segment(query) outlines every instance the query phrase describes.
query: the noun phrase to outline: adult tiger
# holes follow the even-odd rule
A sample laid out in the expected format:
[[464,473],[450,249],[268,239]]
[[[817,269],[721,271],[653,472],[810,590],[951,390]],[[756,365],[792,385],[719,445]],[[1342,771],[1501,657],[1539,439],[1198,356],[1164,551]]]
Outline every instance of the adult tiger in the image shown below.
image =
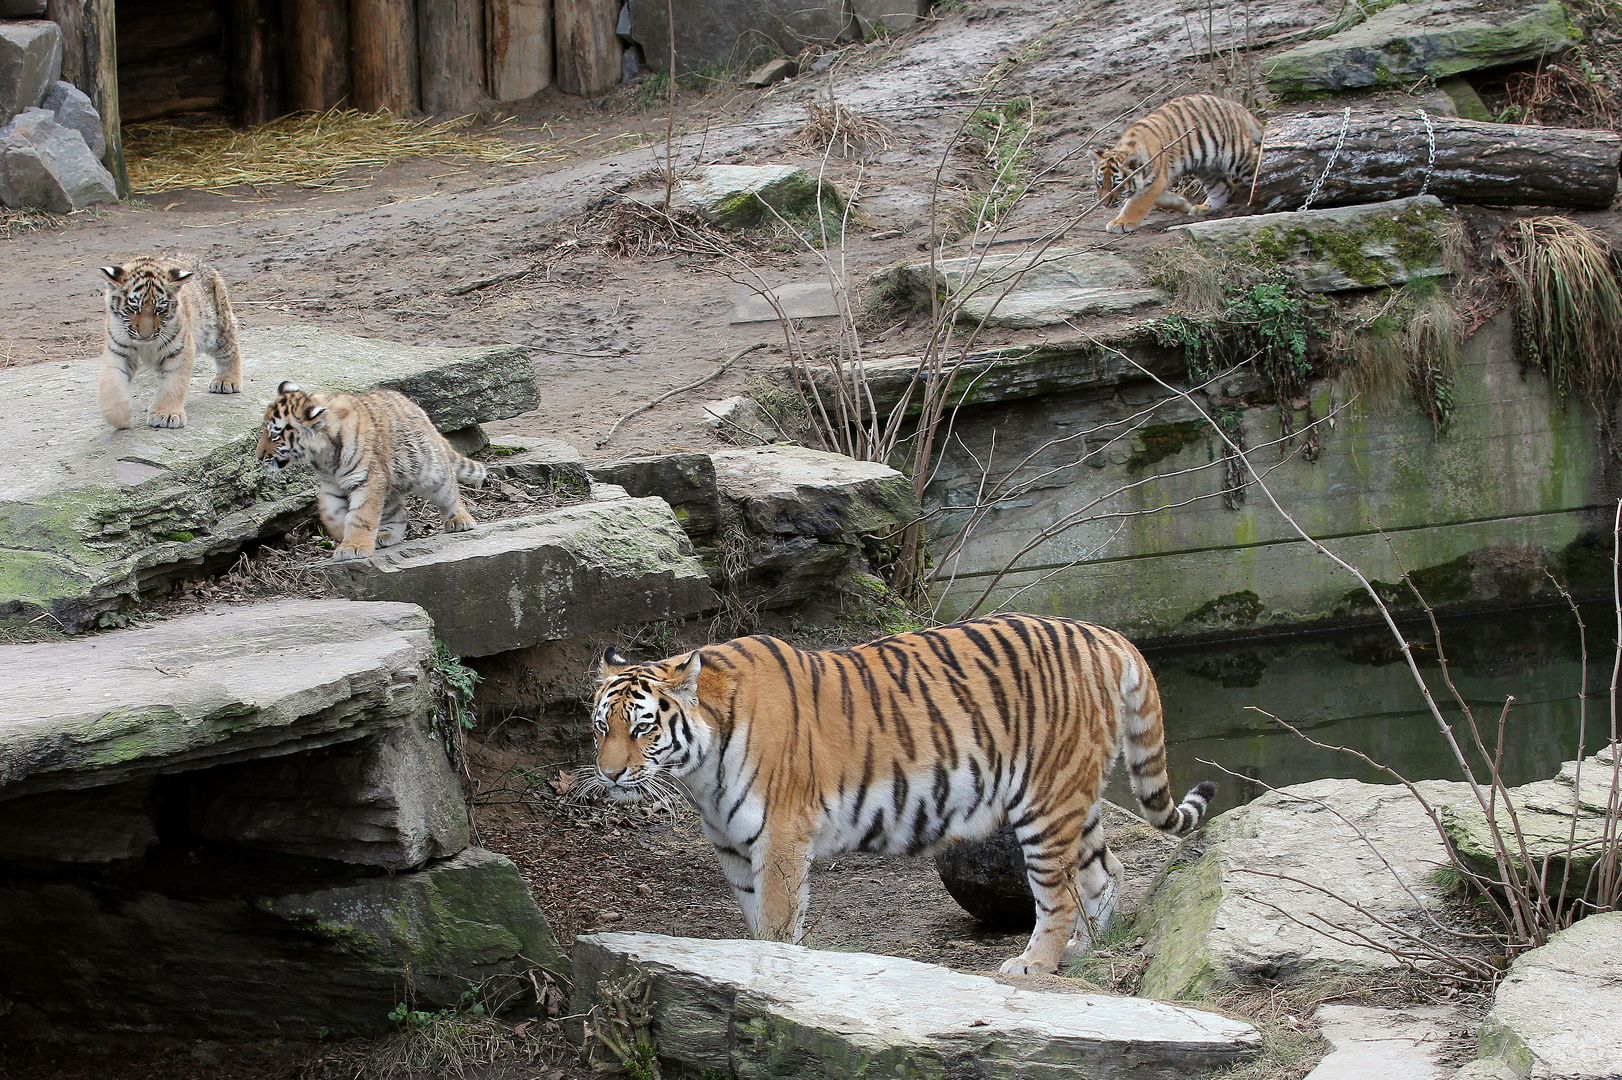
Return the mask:
[[[1264,125],[1241,104],[1209,94],[1196,94],[1172,100],[1128,127],[1113,148],[1095,157],[1095,180],[1098,198],[1104,206],[1113,206],[1122,196],[1129,196],[1124,206],[1105,228],[1117,234],[1136,230],[1152,206],[1171,209],[1184,214],[1202,215],[1225,206],[1235,186],[1249,181],[1257,168]],[[1205,186],[1205,200],[1197,207],[1167,187],[1182,176],[1198,177]]]
[[1177,805],[1170,798],[1160,699],[1147,662],[1125,638],[1111,630],[1068,619],[1005,614],[886,638],[846,649],[808,653],[766,636],[734,640],[654,663],[628,664],[611,648],[603,658],[594,714],[597,778],[618,801],[635,802],[662,774],[675,778],[696,808],[755,937],[792,941],[801,936],[811,859],[857,850],[920,854],[946,842],[984,838],[1006,822],[1013,825],[1024,853],[1038,921],[1026,949],[1001,968],[1008,973],[1053,972],[1077,922],[1076,880],[1086,913],[1097,925],[1108,920],[1119,865],[1102,838],[1097,800],[1111,766],[1124,748],[1133,791],[1150,823],[1169,833],[1187,832],[1203,817],[1216,785],[1202,782]]

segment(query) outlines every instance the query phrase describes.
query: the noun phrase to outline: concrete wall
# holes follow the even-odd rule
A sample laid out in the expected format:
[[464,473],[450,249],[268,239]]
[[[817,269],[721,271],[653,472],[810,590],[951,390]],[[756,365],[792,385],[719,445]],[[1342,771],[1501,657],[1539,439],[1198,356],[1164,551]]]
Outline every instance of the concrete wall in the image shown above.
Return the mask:
[[[952,582],[941,585],[944,616],[962,615],[1011,559],[1015,569],[996,584],[980,613],[998,606],[1088,618],[1145,638],[1172,638],[1368,616],[1371,609],[1356,580],[1300,541],[1254,483],[1237,511],[1223,506],[1221,443],[1193,409],[1145,379],[1113,373],[1085,390],[963,409],[955,440],[925,502],[932,507],[972,505],[983,472],[974,459],[991,460],[994,479],[1031,454],[1015,478],[1022,485],[979,524],[954,559],[946,548],[968,517],[949,510],[932,525],[932,546]],[[1611,481],[1591,410],[1578,403],[1560,409],[1536,371],[1522,378],[1510,318],[1502,315],[1478,332],[1462,352],[1454,392],[1456,412],[1440,438],[1410,398],[1337,414],[1333,426],[1321,426],[1322,454],[1314,463],[1298,453],[1281,462],[1277,448],[1255,449],[1251,458],[1285,508],[1314,536],[1376,580],[1399,582],[1397,555],[1436,605],[1507,606],[1550,595],[1544,567],[1581,586],[1596,585],[1592,538],[1598,531],[1609,546]],[[1279,438],[1277,407],[1259,404],[1242,411],[1251,447]],[[1313,410],[1321,418],[1346,404],[1346,388],[1324,381],[1313,388]],[[1043,530],[1068,519],[1075,525],[1014,559]]]

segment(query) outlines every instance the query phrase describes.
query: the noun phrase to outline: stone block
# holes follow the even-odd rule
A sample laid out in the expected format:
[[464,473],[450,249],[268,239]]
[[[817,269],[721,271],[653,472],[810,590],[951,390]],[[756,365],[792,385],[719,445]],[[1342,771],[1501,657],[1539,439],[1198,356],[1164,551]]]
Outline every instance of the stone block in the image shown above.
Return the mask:
[[[1417,801],[1403,787],[1333,779],[1285,787],[1217,817],[1182,843],[1137,916],[1135,931],[1145,937],[1148,962],[1140,988],[1142,995],[1163,999],[1188,998],[1262,979],[1279,983],[1389,972],[1398,962],[1388,953],[1358,943],[1352,933],[1329,935],[1311,928],[1321,918],[1395,947],[1406,941],[1373,920],[1417,933],[1429,928],[1425,916],[1441,912],[1442,900],[1428,879],[1448,859],[1440,835]],[[1417,785],[1433,806],[1462,794],[1463,784],[1427,780]],[[1358,838],[1354,825],[1375,842],[1375,850]]]
[[106,786],[136,778],[327,746],[397,727],[432,710],[433,694],[423,666],[434,658],[433,625],[420,609],[402,604],[353,604],[340,601],[284,600],[254,606],[224,607],[138,629],[123,630],[73,641],[7,646],[7,670],[15,682],[0,704],[0,799],[44,791]]
[[745,85],[757,88],[763,88],[794,77],[800,72],[796,60],[782,56],[764,64],[754,70],[744,81]]
[[665,500],[688,535],[696,540],[713,536],[721,525],[721,506],[715,466],[709,454],[698,452],[680,453],[636,458],[590,466],[590,475],[597,481],[620,486],[633,497],[655,496]]
[[699,168],[693,178],[681,180],[679,188],[682,199],[718,228],[730,230],[773,224],[781,217],[790,221],[817,216],[819,207],[825,212],[840,213],[845,205],[844,196],[832,182],[793,165],[707,165]]
[[877,293],[905,299],[918,308],[928,310],[935,292],[942,297],[961,297],[958,313],[959,322],[1016,328],[1032,328],[1064,324],[1066,320],[1089,316],[1119,314],[1166,299],[1160,290],[1144,285],[1141,272],[1121,255],[1031,244],[1032,250],[1007,254],[990,252],[938,260],[932,269],[929,262],[908,262],[879,272],[870,280]]
[[224,766],[197,774],[190,782],[189,805],[190,832],[196,836],[289,854],[404,871],[460,852],[469,845],[469,824],[461,784],[447,757],[443,742],[430,737],[421,715],[397,727],[354,744]]
[[[242,332],[245,392],[235,395],[207,394],[210,365],[200,363],[188,401],[188,424],[185,428],[113,430],[96,408],[97,357],[88,355],[77,361],[0,371],[0,546],[9,552],[0,570],[0,620],[37,618],[44,612],[71,633],[96,625],[129,599],[210,567],[228,565],[245,543],[283,532],[309,514],[316,483],[304,467],[274,478],[251,455],[263,411],[284,378],[321,390],[363,391],[379,385],[397,389],[421,405],[442,431],[517,415],[536,406],[537,392],[527,351],[513,346],[467,349],[407,346],[303,327],[275,327]],[[150,374],[136,380],[136,394],[151,393]]]
[[105,153],[105,135],[100,116],[88,96],[71,83],[58,80],[46,93],[42,107],[52,113],[57,123],[80,133],[93,156],[99,161]]
[[1437,230],[1459,219],[1434,196],[1424,195],[1387,202],[1316,210],[1283,212],[1196,222],[1169,227],[1167,233],[1180,233],[1207,255],[1236,256],[1244,261],[1275,265],[1293,272],[1304,289],[1321,293],[1397,286],[1416,279],[1437,278],[1449,274]]
[[500,478],[516,478],[552,484],[556,488],[580,494],[589,493],[590,482],[583,455],[566,442],[554,439],[500,435],[492,441],[493,451],[486,463],[492,476]]
[[676,28],[676,62],[679,75],[719,64],[728,69],[745,68],[763,61],[773,53],[795,56],[809,45],[828,45],[853,38],[854,27],[842,0],[675,0],[672,15],[667,17],[666,0],[628,0],[631,19],[630,38],[640,45],[648,66],[659,72],[669,67],[671,17]]
[[25,110],[40,105],[50,87],[60,76],[62,53],[61,28],[54,22],[42,19],[30,19],[14,22],[0,22],[0,125]]
[[858,31],[864,39],[880,32],[899,33],[910,29],[927,14],[930,0],[853,0],[852,8],[858,23]]
[[840,316],[840,305],[828,281],[787,284],[768,290],[764,296],[752,290],[742,294],[735,304],[731,322],[738,324]]
[[38,207],[57,213],[68,213],[95,203],[117,202],[116,187],[110,174],[100,163],[76,129],[58,124],[50,111],[30,107],[14,117],[10,124],[0,128],[0,201],[11,207]]
[[776,423],[757,400],[746,395],[738,395],[710,402],[704,406],[705,422],[722,441],[735,445],[752,446],[774,443],[785,438]]
[[434,619],[435,631],[452,653],[461,656],[485,656],[559,639],[668,618],[683,618],[720,605],[669,506],[656,498],[598,502],[488,523],[463,533],[439,534],[385,548],[369,559],[332,564],[325,573],[341,592],[356,599],[402,601],[421,605]]
[[651,983],[652,1037],[666,1066],[693,1075],[711,1070],[746,1080],[987,1075],[1065,1080],[1108,1076],[1122,1080],[1203,1073],[1249,1060],[1260,1048],[1260,1035],[1249,1025],[1217,1014],[1138,998],[1080,995],[1021,988],[911,960],[871,954],[816,951],[799,946],[765,941],[680,939],[649,934],[600,934],[576,939],[573,1012],[580,1015],[595,1007],[604,984],[636,974]]
[[480,453],[490,445],[490,440],[481,425],[475,424],[443,433],[451,448],[465,456],[472,456]]
[[1564,6],[1556,0],[1534,5],[1503,5],[1476,0],[1423,0],[1386,7],[1361,23],[1323,39],[1299,45],[1275,57],[1262,71],[1272,92],[1282,97],[1310,97],[1368,88],[1404,88],[1427,76],[1434,81],[1467,72],[1531,62],[1559,56],[1576,44],[1579,33],[1569,22]]
[[1443,1060],[1448,1040],[1466,1021],[1457,1010],[1439,1006],[1410,1006],[1400,1009],[1328,1004],[1318,1007],[1313,1015],[1322,1036],[1333,1048],[1304,1080],[1363,1080],[1374,1076],[1387,1080],[1445,1080],[1453,1071]]
[[46,12],[46,0],[0,0],[0,19],[22,19],[43,18]]

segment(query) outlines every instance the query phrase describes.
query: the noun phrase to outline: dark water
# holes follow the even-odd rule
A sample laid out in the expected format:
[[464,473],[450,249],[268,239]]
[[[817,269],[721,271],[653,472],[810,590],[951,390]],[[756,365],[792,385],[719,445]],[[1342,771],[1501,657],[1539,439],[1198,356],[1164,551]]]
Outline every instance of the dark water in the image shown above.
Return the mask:
[[[1252,709],[1275,713],[1318,741],[1357,748],[1412,779],[1463,779],[1462,772],[1437,727],[1389,630],[1383,628],[1144,650],[1159,681],[1165,709],[1172,784],[1178,794],[1205,777],[1219,782],[1218,811],[1258,797],[1266,789],[1332,776],[1391,783],[1376,769],[1347,755],[1317,748]],[[1550,607],[1441,620],[1442,640],[1455,684],[1473,712],[1491,748],[1506,697],[1515,697],[1505,725],[1504,772],[1511,785],[1551,777],[1577,751],[1583,677],[1580,637],[1570,609]],[[1615,612],[1607,606],[1583,609],[1588,641],[1588,753],[1603,744],[1609,722],[1608,690],[1614,658]],[[1422,674],[1465,745],[1469,734],[1444,682],[1428,626],[1421,623],[1402,627],[1418,655]],[[1123,770],[1118,769],[1108,797],[1131,804]],[[1213,761],[1249,779],[1237,779],[1196,760]]]

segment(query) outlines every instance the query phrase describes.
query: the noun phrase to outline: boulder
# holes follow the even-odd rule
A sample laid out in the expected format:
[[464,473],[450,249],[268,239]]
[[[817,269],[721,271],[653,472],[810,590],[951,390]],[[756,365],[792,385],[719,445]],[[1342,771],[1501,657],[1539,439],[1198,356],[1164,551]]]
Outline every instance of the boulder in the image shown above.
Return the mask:
[[507,435],[499,435],[492,441],[487,463],[490,475],[500,478],[512,478],[551,484],[554,489],[587,495],[590,485],[583,455],[563,440]]
[[1575,45],[1580,33],[1568,20],[1564,6],[1556,0],[1534,5],[1502,5],[1482,0],[1421,0],[1387,7],[1361,23],[1323,39],[1299,45],[1275,57],[1262,71],[1273,94],[1283,97],[1307,97],[1358,89],[1407,87],[1426,77],[1434,81],[1467,72],[1531,62],[1558,56]]
[[722,441],[736,445],[749,446],[768,444],[781,440],[783,436],[777,425],[758,401],[746,395],[738,395],[708,403],[704,406],[705,422]]
[[1448,274],[1437,229],[1458,220],[1456,213],[1443,207],[1435,196],[1427,195],[1374,204],[1266,214],[1196,222],[1170,227],[1168,233],[1179,233],[1206,255],[1238,257],[1246,262],[1282,268],[1292,272],[1304,290],[1321,293],[1389,287],[1424,278],[1438,278]]
[[[441,431],[513,416],[536,406],[537,393],[527,352],[513,345],[469,350],[407,346],[302,327],[247,330],[241,334],[245,387],[240,395],[206,394],[212,364],[200,362],[187,403],[187,427],[116,431],[101,418],[96,406],[97,358],[0,371],[0,546],[9,552],[0,574],[0,620],[48,617],[70,633],[117,620],[117,608],[176,579],[230,563],[245,544],[281,533],[309,515],[316,483],[306,468],[273,478],[251,455],[263,411],[284,378],[318,389],[359,391],[382,385],[399,390],[422,406]],[[136,380],[137,398],[153,392],[150,374]]]
[[673,9],[667,16],[667,0],[628,0],[631,39],[642,47],[642,54],[651,69],[662,71],[670,66],[671,46],[669,29],[672,19],[676,28],[675,55],[678,74],[722,68],[738,68],[761,62],[773,53],[791,56],[799,55],[808,45],[829,45],[853,38],[853,25],[843,0],[674,0]]
[[95,203],[117,202],[116,187],[110,173],[104,168],[76,129],[58,124],[50,111],[29,107],[0,129],[0,201],[11,207],[38,207],[57,213],[69,213]]
[[50,87],[60,76],[62,53],[62,29],[54,22],[42,19],[0,22],[0,125],[25,110],[40,105]]
[[26,19],[43,17],[46,12],[46,0],[0,0],[0,19]]
[[682,180],[679,187],[682,199],[718,228],[730,230],[773,224],[779,217],[792,221],[817,218],[819,208],[836,215],[843,210],[846,200],[831,180],[821,179],[809,172],[793,165],[708,165],[699,167],[692,178]]
[[1562,1080],[1612,1080],[1622,1073],[1622,953],[1616,946],[1622,939],[1622,913],[1608,912],[1589,916],[1551,937],[1546,945],[1518,955],[1497,988],[1493,1007],[1481,1029],[1478,1046],[1482,1059],[1503,1061],[1520,1077],[1556,1077]]
[[576,939],[573,1011],[578,1016],[624,992],[626,979],[644,981],[651,987],[651,1037],[666,1068],[746,1078],[858,1078],[938,1076],[998,1076],[1014,1078],[1144,1078],[1201,1074],[1248,1060],[1259,1052],[1260,1036],[1250,1025],[1221,1015],[1142,999],[1025,989],[911,960],[864,953],[826,952],[766,941],[681,939],[648,934],[597,934]]
[[[1440,835],[1417,801],[1401,786],[1328,779],[1279,789],[1217,817],[1183,841],[1137,916],[1136,931],[1146,938],[1147,965],[1139,992],[1161,999],[1192,998],[1259,979],[1281,983],[1387,972],[1398,963],[1391,955],[1332,928],[1342,926],[1375,941],[1395,946],[1405,941],[1374,920],[1417,933],[1428,929],[1427,915],[1440,913],[1442,900],[1429,878],[1448,859]],[[1428,780],[1416,785],[1433,806],[1465,794],[1465,785]],[[1378,854],[1351,827],[1355,825],[1373,842]]]
[[1399,1009],[1333,1004],[1320,1005],[1312,1015],[1322,1037],[1334,1047],[1304,1080],[1365,1080],[1376,1076],[1389,1080],[1445,1080],[1453,1070],[1443,1062],[1448,1040],[1465,1022],[1456,1010],[1437,1006],[1409,1006]]
[[1001,929],[1029,931],[1035,924],[1034,899],[1029,887],[1024,856],[1012,826],[1005,825],[986,840],[948,845],[937,852],[935,858],[937,870],[947,891],[960,906],[982,924]]
[[930,0],[853,0],[852,9],[858,23],[858,31],[865,40],[879,32],[898,33],[910,29],[927,14]]
[[71,83],[60,80],[50,85],[41,106],[52,113],[57,123],[80,133],[92,154],[99,161],[105,153],[105,135],[101,118],[88,96]]
[[634,458],[590,467],[590,475],[594,480],[622,487],[632,497],[656,496],[665,500],[688,535],[697,542],[712,537],[720,527],[722,513],[715,466],[709,454],[698,452],[684,452],[664,455]]
[[1025,328],[1061,325],[1069,318],[1122,313],[1166,299],[1162,292],[1143,283],[1141,272],[1123,257],[1110,253],[1054,247],[1032,246],[1032,250],[1005,254],[987,253],[937,260],[932,268],[928,261],[904,263],[877,273],[871,281],[877,295],[901,299],[920,309],[929,309],[934,292],[946,297],[962,297],[957,318],[966,323]]
[[545,641],[609,631],[625,625],[688,617],[720,606],[705,573],[668,505],[656,498],[618,498],[487,523],[466,532],[432,535],[383,549],[371,558],[330,564],[324,573],[343,595],[356,599],[401,601],[420,605],[434,617],[436,633],[454,655],[476,657],[525,648]]
[[794,77],[799,73],[799,66],[795,60],[785,57],[779,57],[756,68],[744,81],[745,85],[756,88],[763,88]]

